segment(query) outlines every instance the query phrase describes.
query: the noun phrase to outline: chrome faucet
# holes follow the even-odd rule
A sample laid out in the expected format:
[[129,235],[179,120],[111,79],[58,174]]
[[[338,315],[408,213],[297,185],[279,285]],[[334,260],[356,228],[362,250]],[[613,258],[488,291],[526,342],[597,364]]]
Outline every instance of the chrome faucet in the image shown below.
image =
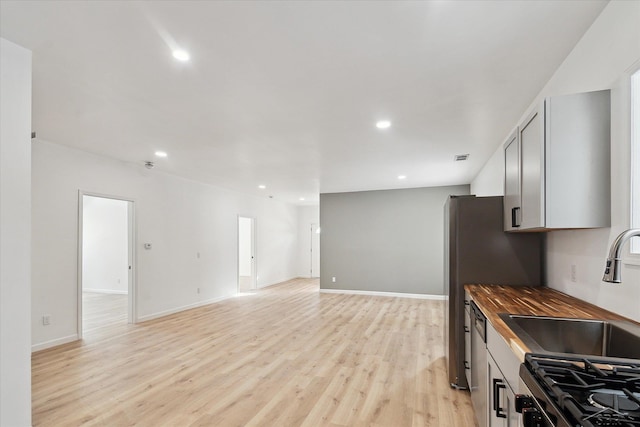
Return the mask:
[[621,255],[622,245],[628,240],[633,237],[640,236],[640,229],[629,229],[620,234],[613,242],[607,260],[604,274],[603,281],[614,283],[621,283]]

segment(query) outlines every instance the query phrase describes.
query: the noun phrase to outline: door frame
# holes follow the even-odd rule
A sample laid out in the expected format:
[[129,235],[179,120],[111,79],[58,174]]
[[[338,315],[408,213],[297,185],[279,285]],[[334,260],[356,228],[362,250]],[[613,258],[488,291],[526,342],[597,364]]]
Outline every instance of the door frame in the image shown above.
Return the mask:
[[257,218],[247,215],[237,214],[237,224],[236,228],[237,234],[237,240],[236,255],[237,263],[236,267],[237,285],[236,292],[239,293],[240,289],[240,276],[239,272],[240,262],[239,256],[240,242],[240,218],[249,219],[251,222],[250,238],[251,242],[251,255],[252,259],[251,268],[251,279],[250,290],[257,290]]
[[84,196],[88,196],[127,202],[128,206],[127,212],[128,240],[128,260],[129,264],[128,277],[128,323],[137,323],[137,295],[136,264],[136,238],[137,230],[136,223],[135,206],[136,200],[131,198],[100,193],[78,190],[78,232],[77,285],[77,329],[78,339],[83,339],[83,276],[82,272],[83,268],[83,219],[84,213],[83,204]]

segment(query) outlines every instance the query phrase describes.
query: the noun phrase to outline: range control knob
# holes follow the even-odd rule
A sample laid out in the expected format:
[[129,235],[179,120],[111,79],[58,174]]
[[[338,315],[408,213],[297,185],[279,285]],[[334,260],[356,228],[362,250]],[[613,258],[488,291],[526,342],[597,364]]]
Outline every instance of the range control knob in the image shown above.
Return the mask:
[[529,396],[521,394],[516,394],[515,397],[515,408],[516,412],[521,413],[523,412],[523,409],[528,408],[534,408],[534,404],[533,399]]
[[543,418],[541,414],[537,408],[523,408],[522,411],[523,419],[522,417],[523,427],[545,427],[546,425],[543,420]]

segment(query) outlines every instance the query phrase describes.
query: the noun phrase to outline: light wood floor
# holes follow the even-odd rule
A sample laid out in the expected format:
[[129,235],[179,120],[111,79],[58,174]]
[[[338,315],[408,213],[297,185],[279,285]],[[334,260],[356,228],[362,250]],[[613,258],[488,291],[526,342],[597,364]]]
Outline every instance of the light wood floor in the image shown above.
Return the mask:
[[90,334],[97,328],[106,327],[110,327],[116,324],[123,325],[128,322],[128,295],[124,294],[111,294],[92,292],[83,292],[83,331],[84,335]]
[[443,301],[318,293],[318,280],[298,279],[244,296],[139,324],[98,329],[91,339],[35,353],[32,359],[33,424],[37,426],[66,426],[89,425],[112,426],[427,426],[475,426],[468,392],[451,390],[448,384],[443,355]]

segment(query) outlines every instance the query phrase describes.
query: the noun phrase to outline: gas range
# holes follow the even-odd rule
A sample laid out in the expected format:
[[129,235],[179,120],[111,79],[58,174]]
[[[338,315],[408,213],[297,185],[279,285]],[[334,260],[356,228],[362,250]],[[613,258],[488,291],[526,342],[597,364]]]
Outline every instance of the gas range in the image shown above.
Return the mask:
[[640,360],[628,359],[593,358],[575,357],[568,355],[527,354],[520,370],[520,378],[529,390],[528,394],[516,396],[516,410],[523,413],[523,427],[593,427],[597,426],[634,427],[640,426]]

